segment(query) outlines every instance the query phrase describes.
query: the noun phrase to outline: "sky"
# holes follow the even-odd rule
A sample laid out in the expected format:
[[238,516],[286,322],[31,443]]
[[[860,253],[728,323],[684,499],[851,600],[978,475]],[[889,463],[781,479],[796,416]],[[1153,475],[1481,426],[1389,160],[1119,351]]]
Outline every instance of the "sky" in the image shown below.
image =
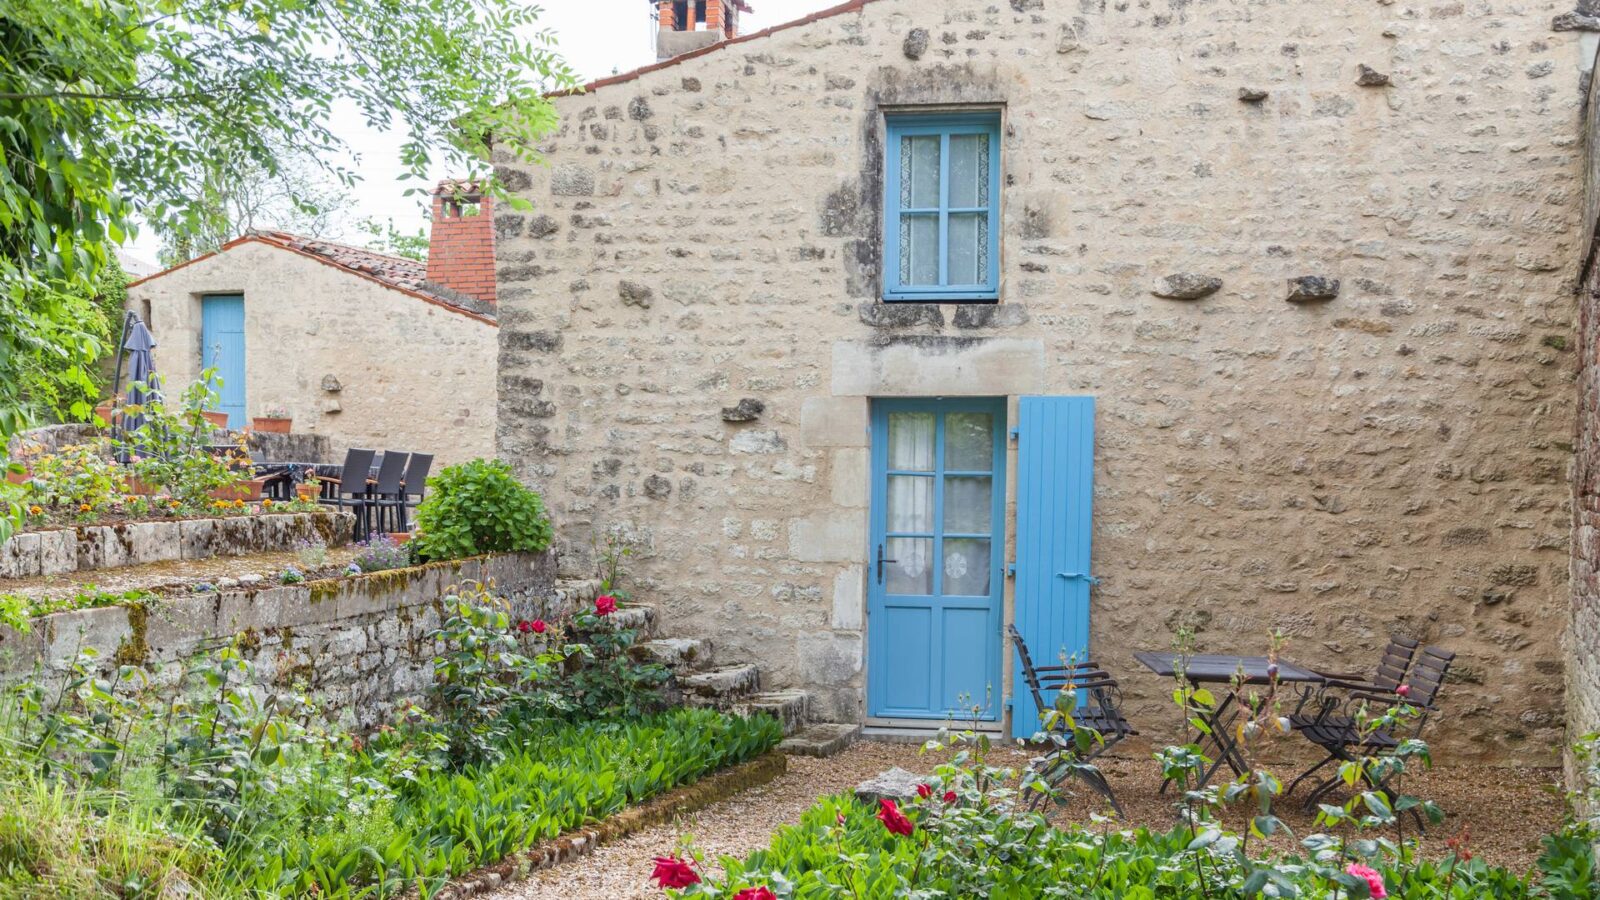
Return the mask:
[[[648,0],[544,0],[540,22],[555,33],[558,50],[584,82],[655,63],[652,35],[654,26]],[[358,115],[340,115],[336,107],[334,131],[350,146],[356,157],[346,164],[363,177],[353,189],[352,212],[341,233],[326,236],[362,244],[367,236],[357,227],[363,219],[393,220],[399,229],[412,234],[425,225],[424,209],[418,196],[401,196],[412,183],[397,181],[405,169],[399,164],[395,135],[367,128]],[[837,4],[841,0],[749,0],[756,12],[740,16],[740,33],[751,33]],[[145,261],[155,261],[161,242],[145,227],[125,253]],[[432,182],[457,174],[443,169],[429,174]]]

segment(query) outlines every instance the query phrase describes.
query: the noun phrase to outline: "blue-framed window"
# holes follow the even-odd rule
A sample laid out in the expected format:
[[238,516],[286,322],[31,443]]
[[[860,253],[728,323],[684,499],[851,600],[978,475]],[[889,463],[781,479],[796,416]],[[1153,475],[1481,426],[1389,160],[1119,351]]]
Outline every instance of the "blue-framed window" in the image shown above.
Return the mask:
[[885,199],[884,299],[894,301],[990,301],[998,299],[1000,158],[998,113],[887,116]]

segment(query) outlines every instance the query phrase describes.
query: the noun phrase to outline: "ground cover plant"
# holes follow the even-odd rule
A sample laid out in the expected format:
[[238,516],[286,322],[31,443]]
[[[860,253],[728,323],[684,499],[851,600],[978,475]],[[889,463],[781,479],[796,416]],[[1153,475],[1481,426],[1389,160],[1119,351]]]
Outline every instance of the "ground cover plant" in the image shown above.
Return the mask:
[[[767,752],[781,737],[781,726],[772,718],[740,719],[709,710],[679,710],[585,721],[567,717],[579,704],[564,692],[566,665],[590,654],[563,626],[536,631],[511,618],[508,606],[483,585],[467,585],[443,599],[444,621],[429,638],[444,648],[433,661],[434,683],[425,699],[373,734],[357,735],[333,725],[297,686],[263,685],[252,671],[244,637],[169,674],[126,665],[107,668],[86,651],[63,679],[39,677],[6,688],[0,712],[0,896],[156,898],[184,894],[213,897],[392,897],[413,889],[428,897],[450,878],[711,772]],[[604,628],[610,604],[599,604],[594,628]]]

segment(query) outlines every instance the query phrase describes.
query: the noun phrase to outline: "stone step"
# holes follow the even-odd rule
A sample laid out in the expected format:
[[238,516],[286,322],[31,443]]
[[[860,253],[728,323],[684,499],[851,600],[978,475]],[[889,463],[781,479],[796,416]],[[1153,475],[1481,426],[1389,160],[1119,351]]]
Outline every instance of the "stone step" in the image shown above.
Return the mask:
[[759,671],[756,666],[748,664],[734,664],[680,677],[678,683],[684,693],[686,702],[690,705],[727,708],[759,691]]
[[809,716],[809,692],[794,690],[777,690],[757,693],[732,705],[728,711],[747,717],[759,714],[771,715],[780,721],[785,736],[791,735],[804,726]]
[[710,668],[713,662],[713,648],[709,641],[692,638],[659,638],[635,644],[630,651],[634,659],[642,663],[657,663],[676,670],[702,671]]
[[813,723],[780,743],[778,749],[787,754],[826,758],[835,755],[855,743],[861,735],[862,728],[861,724],[831,723]]
[[600,593],[601,583],[599,579],[559,578],[554,587],[554,597],[561,608],[574,609],[581,607],[592,607],[593,600]]
[[657,617],[653,606],[628,606],[620,608],[610,616],[615,627],[636,631],[636,641],[642,642],[653,636]]

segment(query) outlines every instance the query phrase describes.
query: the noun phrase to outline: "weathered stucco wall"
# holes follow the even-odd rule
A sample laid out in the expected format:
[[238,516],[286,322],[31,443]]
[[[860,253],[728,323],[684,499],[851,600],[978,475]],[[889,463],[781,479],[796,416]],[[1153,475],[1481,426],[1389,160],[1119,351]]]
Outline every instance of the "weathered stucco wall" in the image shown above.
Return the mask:
[[135,663],[155,672],[156,684],[171,684],[192,658],[234,642],[253,664],[255,681],[264,689],[295,686],[313,693],[330,713],[362,728],[388,722],[396,702],[419,698],[433,678],[431,660],[442,648],[428,636],[441,625],[442,599],[452,587],[472,582],[493,583],[496,594],[507,599],[517,618],[550,617],[592,599],[592,584],[556,586],[554,553],[506,555],[445,562],[351,578],[182,597],[138,607],[109,607],[61,613],[37,619],[31,632],[23,635],[0,627],[0,677],[54,677],[67,670],[82,648],[93,648],[104,667]]
[[[492,454],[495,412],[493,407],[496,327],[299,254],[257,242],[246,242],[129,289],[128,307],[145,316],[157,343],[156,368],[170,387],[195,381],[201,369],[201,299],[205,294],[242,293],[246,320],[246,413],[255,417],[270,403],[288,407],[296,430],[329,436],[340,459],[347,446],[432,452],[439,465]],[[323,389],[329,375],[341,386],[337,393]]]
[[[577,559],[587,548],[584,530],[623,522],[650,543],[634,564],[676,628],[762,662],[769,686],[807,686],[822,717],[862,716],[869,396],[1092,394],[1098,403],[1092,656],[1125,679],[1130,719],[1158,741],[1177,725],[1164,683],[1135,667],[1133,650],[1166,648],[1175,622],[1192,618],[1203,650],[1263,653],[1269,628],[1289,634],[1288,658],[1342,669],[1370,667],[1389,632],[1404,631],[1461,653],[1431,736],[1444,759],[1550,763],[1561,746],[1573,396],[1573,284],[1582,170],[1578,38],[1551,25],[1571,4],[1197,2],[1135,5],[1055,0],[877,0],[852,11],[741,43],[559,101],[562,129],[545,145],[549,168],[502,163],[501,176],[537,208],[498,216],[501,323],[499,451],[545,494]],[[1002,288],[998,306],[890,306],[878,302],[883,111],[971,104],[1003,105]],[[1152,296],[1157,279],[1180,271],[1221,278],[1221,291],[1191,303]],[[1289,278],[1337,277],[1343,290],[1326,303],[1286,303]],[[727,424],[718,412],[745,396],[766,404],[758,421]],[[1390,77],[1387,85],[1357,84],[1363,64]]]

